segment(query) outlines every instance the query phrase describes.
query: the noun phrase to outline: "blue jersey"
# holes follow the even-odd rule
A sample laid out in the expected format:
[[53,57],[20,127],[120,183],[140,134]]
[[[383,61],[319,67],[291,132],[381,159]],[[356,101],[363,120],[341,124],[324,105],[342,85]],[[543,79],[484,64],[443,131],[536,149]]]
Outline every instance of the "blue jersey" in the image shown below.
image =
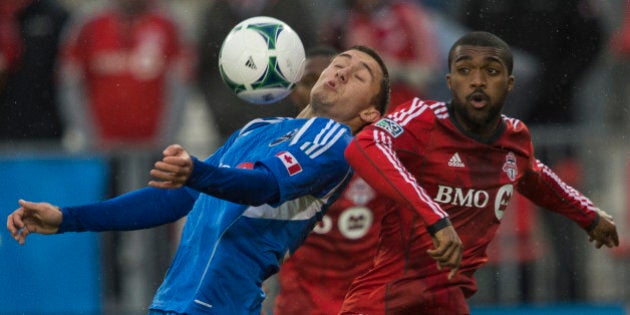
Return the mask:
[[261,285],[264,280],[278,271],[280,263],[294,252],[322,216],[327,206],[334,201],[351,175],[351,170],[342,153],[352,137],[348,127],[326,118],[297,119],[291,118],[255,119],[237,132],[216,152],[205,163],[228,168],[254,168],[261,165],[268,169],[276,179],[279,186],[279,199],[272,204],[252,205],[236,203],[217,198],[205,193],[200,193],[188,215],[177,254],[150,308],[156,310],[190,314],[259,314],[264,295]]

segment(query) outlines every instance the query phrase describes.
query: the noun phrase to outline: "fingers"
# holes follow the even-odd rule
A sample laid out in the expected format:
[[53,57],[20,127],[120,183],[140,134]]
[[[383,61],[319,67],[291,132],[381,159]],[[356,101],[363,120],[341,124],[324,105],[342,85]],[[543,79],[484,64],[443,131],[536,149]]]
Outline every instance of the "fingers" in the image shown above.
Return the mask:
[[11,234],[13,236],[17,235],[18,231],[24,227],[24,224],[22,220],[23,210],[22,208],[19,208],[9,215],[8,214],[7,221],[7,228]]
[[[162,162],[157,162],[155,168],[150,171],[150,175],[160,181],[153,180],[149,182],[152,186],[157,184],[160,182],[169,182],[175,185],[183,185],[187,180],[190,173],[179,169],[173,169],[169,167],[166,168],[159,165]],[[157,185],[163,188],[162,185]]]
[[593,230],[588,233],[591,241],[595,241],[595,247],[598,249],[605,245],[606,247],[610,248],[614,247],[619,246],[619,239],[617,231],[616,226],[613,219],[609,214],[602,210],[598,209],[598,212],[600,216],[600,220]]
[[149,181],[148,185],[152,187],[161,188],[177,188],[183,186],[192,172],[192,161],[189,155],[180,145],[175,144],[169,146],[163,151],[164,157],[162,160],[155,163],[154,168],[150,171],[150,175],[156,179]]
[[16,210],[7,217],[7,228],[14,239],[21,245],[23,245],[26,237],[30,232],[27,226],[23,221],[24,209],[21,207]]
[[153,167],[152,172],[155,171],[155,176],[175,176],[183,174],[187,173],[186,172],[181,166],[168,163],[161,161],[159,161],[154,164],[154,169]]
[[433,259],[437,261],[438,270],[441,270],[445,267],[451,268],[448,278],[450,280],[455,276],[459,269],[462,257],[461,252],[461,247],[460,247],[453,243],[430,250],[426,251]]
[[163,155],[166,156],[176,156],[185,150],[183,148],[181,145],[177,144],[173,144],[166,147],[163,151]]
[[[149,181],[149,186],[159,188],[179,188],[187,181],[192,171],[192,162],[187,155],[184,156],[177,152],[184,152],[180,146],[176,145],[172,145],[165,149],[165,156],[162,160],[155,163],[154,168],[150,171],[150,175],[156,179],[158,179]],[[170,156],[166,154],[174,154],[177,156]]]
[[433,259],[437,261],[439,271],[444,267],[452,268],[448,276],[449,280],[453,278],[457,273],[460,267],[463,253],[463,244],[453,227],[449,225],[436,232],[433,238],[433,242],[436,248],[427,250],[427,252]]
[[158,181],[152,180],[148,182],[148,184],[150,187],[159,188],[165,189],[178,188],[183,186],[183,184],[176,183],[171,181]]

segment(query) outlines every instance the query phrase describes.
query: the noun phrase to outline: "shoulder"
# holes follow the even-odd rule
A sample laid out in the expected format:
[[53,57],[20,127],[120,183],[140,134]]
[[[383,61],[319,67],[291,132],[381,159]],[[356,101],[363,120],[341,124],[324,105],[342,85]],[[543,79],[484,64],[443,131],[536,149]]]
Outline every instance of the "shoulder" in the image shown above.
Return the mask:
[[240,129],[239,134],[240,135],[250,132],[263,127],[284,122],[288,120],[291,120],[291,118],[281,117],[271,117],[269,118],[258,118],[254,119],[247,123],[244,127]]
[[412,122],[423,121],[429,123],[433,123],[436,118],[441,119],[448,118],[448,110],[445,103],[431,100],[423,100],[418,97],[400,105],[392,112],[385,117],[404,126]]
[[526,125],[521,121],[519,119],[513,118],[503,115],[502,118],[504,123],[505,129],[499,141],[500,141],[506,146],[517,148],[522,151],[531,156],[533,153],[533,145],[530,131]]
[[529,128],[527,127],[525,123],[520,120],[516,118],[509,117],[505,115],[502,115],[502,118],[505,124],[506,128],[506,132],[514,135],[518,135],[526,137],[530,139],[531,137]]
[[303,141],[311,142],[316,144],[330,147],[334,144],[339,143],[343,146],[347,145],[350,141],[352,137],[349,127],[332,119],[320,117],[316,117],[305,120],[301,126],[293,142],[305,142]]
[[410,128],[414,129],[419,127],[423,129],[432,128],[438,119],[448,119],[448,110],[444,102],[440,102],[428,100],[422,100],[418,98],[414,98],[406,103],[401,104],[392,112],[385,117],[374,124],[375,128],[379,128],[384,130],[393,136],[396,136],[405,130]]

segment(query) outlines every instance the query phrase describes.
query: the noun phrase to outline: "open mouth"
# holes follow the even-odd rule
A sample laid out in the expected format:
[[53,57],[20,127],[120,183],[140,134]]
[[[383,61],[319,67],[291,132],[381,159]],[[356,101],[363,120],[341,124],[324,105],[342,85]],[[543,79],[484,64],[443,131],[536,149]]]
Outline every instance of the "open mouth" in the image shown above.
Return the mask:
[[479,109],[480,109],[486,106],[489,102],[489,98],[485,93],[481,92],[474,92],[467,97],[468,101],[474,108]]

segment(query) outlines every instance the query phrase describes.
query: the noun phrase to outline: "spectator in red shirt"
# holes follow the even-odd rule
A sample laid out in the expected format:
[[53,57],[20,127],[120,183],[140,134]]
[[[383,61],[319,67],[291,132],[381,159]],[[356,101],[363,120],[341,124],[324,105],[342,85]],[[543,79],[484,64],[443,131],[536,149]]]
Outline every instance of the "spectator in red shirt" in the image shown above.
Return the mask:
[[112,5],[84,18],[72,28],[63,48],[61,78],[63,82],[62,90],[63,102],[69,106],[67,112],[71,128],[68,139],[79,138],[78,147],[95,149],[136,148],[161,148],[167,143],[173,142],[183,107],[188,68],[187,50],[174,20],[152,0],[114,0]]

